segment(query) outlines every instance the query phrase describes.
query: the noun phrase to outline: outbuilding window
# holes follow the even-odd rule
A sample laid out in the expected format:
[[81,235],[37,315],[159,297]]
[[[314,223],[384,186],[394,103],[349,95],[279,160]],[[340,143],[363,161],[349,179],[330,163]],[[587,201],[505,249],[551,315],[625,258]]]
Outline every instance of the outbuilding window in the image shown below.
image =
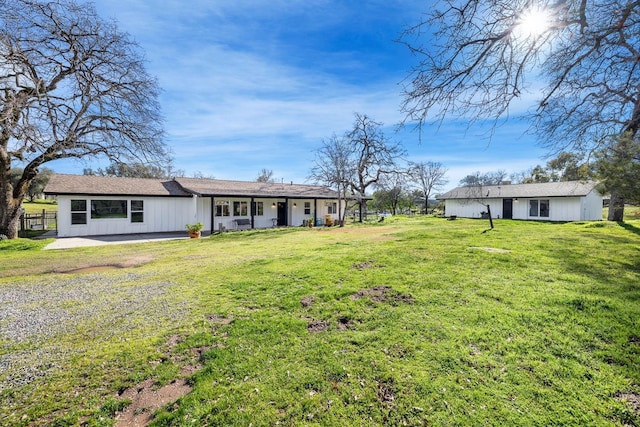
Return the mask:
[[131,223],[144,223],[144,204],[143,200],[131,200]]
[[304,202],[304,214],[306,215],[310,215],[311,213],[311,203],[309,202]]
[[86,200],[71,200],[71,225],[87,225],[87,204]]
[[544,199],[540,200],[529,200],[529,217],[540,217],[544,218],[549,217],[550,210],[549,207],[549,199]]
[[127,218],[127,200],[91,200],[91,219],[112,219]]
[[333,202],[330,202],[328,206],[328,214],[337,214],[337,203]]

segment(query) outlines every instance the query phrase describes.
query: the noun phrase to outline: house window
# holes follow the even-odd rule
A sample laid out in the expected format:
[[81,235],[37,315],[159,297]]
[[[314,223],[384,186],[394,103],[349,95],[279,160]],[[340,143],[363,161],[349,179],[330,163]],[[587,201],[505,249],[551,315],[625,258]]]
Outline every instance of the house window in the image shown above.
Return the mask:
[[548,218],[550,210],[549,199],[545,200],[529,200],[529,217],[537,217]]
[[236,216],[247,216],[248,214],[248,203],[245,201],[234,201],[233,206],[233,215]]
[[131,223],[144,223],[144,204],[143,200],[131,200]]
[[549,200],[540,200],[540,217],[549,217],[549,210],[550,212],[549,205]]
[[91,219],[104,219],[127,218],[127,200],[91,200]]
[[337,214],[337,203],[333,202],[334,203],[329,203],[328,208],[328,214]]
[[226,216],[230,216],[230,202],[228,201],[217,201],[216,204],[216,211],[215,216],[220,217]]
[[264,202],[255,202],[254,205],[253,214],[257,216],[263,216],[264,214]]
[[311,203],[309,202],[305,202],[304,205],[304,214],[306,215],[310,215],[311,213]]
[[87,224],[87,204],[86,200],[71,200],[71,225],[82,225]]

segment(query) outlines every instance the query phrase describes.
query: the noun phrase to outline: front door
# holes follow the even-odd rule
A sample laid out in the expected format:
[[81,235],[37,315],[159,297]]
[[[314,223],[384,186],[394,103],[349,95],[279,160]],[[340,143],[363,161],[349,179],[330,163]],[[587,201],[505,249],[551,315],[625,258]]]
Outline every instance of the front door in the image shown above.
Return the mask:
[[280,226],[287,226],[287,203],[285,202],[278,202],[277,207],[277,225]]
[[506,219],[512,219],[512,217],[513,199],[503,199],[503,218]]

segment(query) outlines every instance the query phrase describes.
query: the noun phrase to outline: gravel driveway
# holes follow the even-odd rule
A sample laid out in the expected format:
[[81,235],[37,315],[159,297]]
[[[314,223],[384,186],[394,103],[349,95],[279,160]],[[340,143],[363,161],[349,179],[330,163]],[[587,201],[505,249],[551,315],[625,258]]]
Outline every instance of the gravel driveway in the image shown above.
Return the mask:
[[[171,295],[172,283],[157,281],[151,276],[123,271],[118,274],[94,274],[76,275],[52,274],[44,277],[39,281],[16,281],[0,284],[0,393],[6,390],[16,390],[35,381],[40,380],[60,369],[64,369],[69,358],[82,353],[95,341],[105,341],[119,336],[128,337],[131,331],[150,330],[155,332],[160,325],[166,325],[168,321],[180,322],[186,313],[184,304],[175,302],[175,296]],[[3,411],[19,408],[21,392],[4,394],[1,402],[0,419]]]

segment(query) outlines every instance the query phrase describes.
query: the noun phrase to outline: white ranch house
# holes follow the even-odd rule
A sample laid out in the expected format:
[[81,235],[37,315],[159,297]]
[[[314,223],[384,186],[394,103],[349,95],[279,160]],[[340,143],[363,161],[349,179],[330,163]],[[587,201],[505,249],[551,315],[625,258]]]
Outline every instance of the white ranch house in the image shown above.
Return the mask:
[[445,215],[450,217],[481,218],[484,211],[487,211],[486,205],[490,206],[492,218],[531,220],[560,221],[602,220],[603,197],[596,188],[598,183],[590,181],[586,182],[570,181],[564,182],[521,184],[509,184],[473,187],[469,186],[456,188],[442,195],[437,199],[445,201]]
[[62,237],[186,231],[185,225],[200,222],[204,224],[204,231],[232,230],[242,228],[268,228],[278,226],[298,226],[313,218],[316,223],[323,221],[327,215],[336,221],[344,207],[338,197],[338,193],[326,187],[310,185],[183,178],[175,178],[170,180],[57,174],[52,176],[45,190],[45,195],[56,195],[58,203],[58,236]]

